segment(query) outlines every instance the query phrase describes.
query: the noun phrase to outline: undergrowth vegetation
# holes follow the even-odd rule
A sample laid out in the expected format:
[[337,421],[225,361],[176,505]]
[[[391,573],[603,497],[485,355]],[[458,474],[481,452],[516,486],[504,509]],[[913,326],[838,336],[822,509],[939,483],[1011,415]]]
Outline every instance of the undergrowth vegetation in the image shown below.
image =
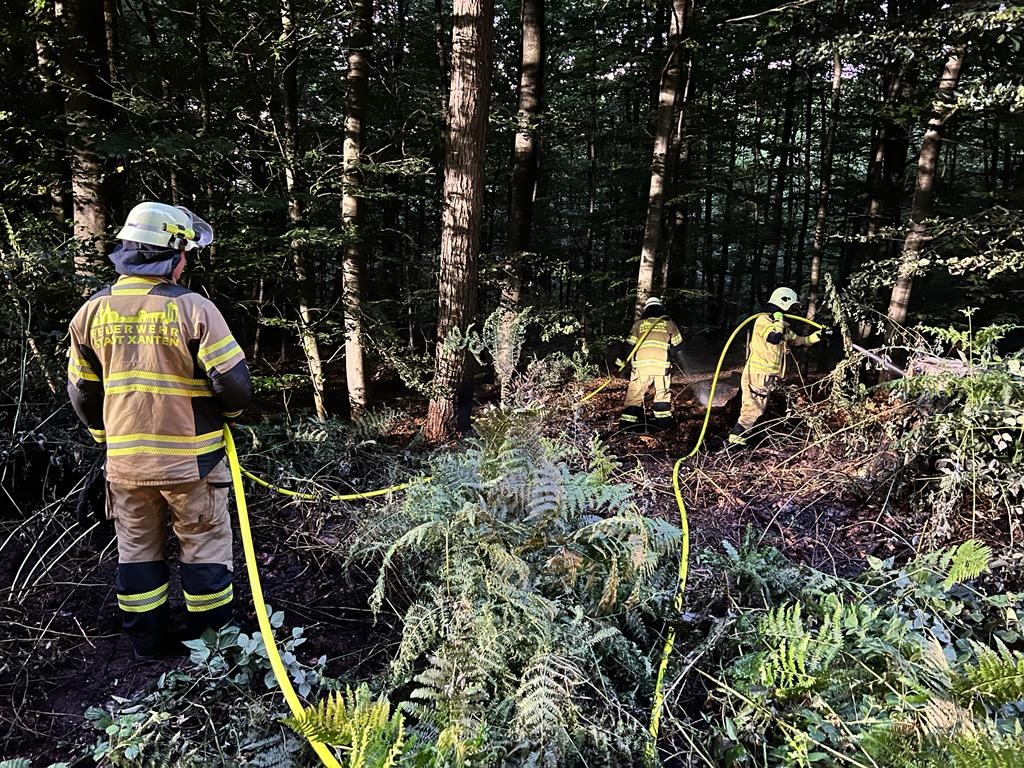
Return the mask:
[[701,589],[718,597],[698,625],[690,625],[689,642],[691,649],[673,686],[667,723],[684,764],[718,766],[785,766],[846,765],[879,768],[952,768],[1018,766],[1024,765],[1024,662],[1021,594],[1001,591],[998,572],[975,581],[989,566],[990,554],[985,546],[970,540],[954,548],[922,555],[901,566],[871,557],[868,569],[856,580],[846,580],[788,562],[774,550],[726,546],[724,555],[704,554],[719,579]]
[[[431,765],[634,765],[646,742],[644,708],[652,693],[649,653],[661,608],[671,598],[679,529],[640,514],[628,484],[613,481],[618,466],[594,437],[556,440],[544,436],[539,413],[491,411],[482,416],[466,449],[434,458],[432,482],[416,485],[400,504],[364,521],[352,553],[380,560],[380,575],[370,599],[374,611],[395,610],[403,615],[402,637],[384,686],[428,746]],[[389,602],[392,584],[405,585],[398,605]]]

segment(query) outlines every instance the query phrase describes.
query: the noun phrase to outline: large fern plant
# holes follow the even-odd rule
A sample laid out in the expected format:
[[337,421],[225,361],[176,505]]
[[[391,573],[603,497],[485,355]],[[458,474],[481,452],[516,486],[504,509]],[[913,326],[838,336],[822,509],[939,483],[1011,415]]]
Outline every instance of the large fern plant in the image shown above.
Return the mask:
[[[921,556],[901,567],[869,557],[869,569],[853,582],[789,564],[781,566],[793,573],[772,583],[788,585],[764,606],[764,592],[733,591],[731,615],[718,621],[730,630],[717,634],[720,669],[699,675],[699,682],[707,687],[699,718],[674,723],[690,738],[685,747],[693,762],[726,766],[781,766],[846,765],[874,768],[939,768],[1024,767],[1024,661],[1020,596],[1013,593],[988,595],[974,581],[989,568],[990,551],[975,541]],[[732,552],[728,565],[749,584],[749,563],[780,563],[757,552]],[[679,682],[700,697],[692,679]]]
[[[679,533],[673,525],[643,516],[631,498],[632,486],[612,481],[618,469],[599,442],[581,432],[556,441],[543,436],[537,413],[491,410],[476,422],[475,436],[466,449],[433,461],[433,483],[414,486],[399,505],[366,522],[353,550],[379,563],[379,577],[370,602],[374,611],[397,610],[403,615],[403,634],[391,666],[390,687],[421,732],[429,735],[439,765],[633,765],[645,742],[642,706],[651,692],[648,623],[671,597]],[[408,602],[401,610],[390,603]]]

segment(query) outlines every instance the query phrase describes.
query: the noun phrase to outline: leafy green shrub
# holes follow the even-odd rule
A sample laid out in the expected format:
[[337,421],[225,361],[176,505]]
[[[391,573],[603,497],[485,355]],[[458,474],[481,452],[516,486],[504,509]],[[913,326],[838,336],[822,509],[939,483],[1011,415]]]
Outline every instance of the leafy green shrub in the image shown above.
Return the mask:
[[393,578],[411,592],[411,604],[403,610],[403,637],[391,665],[389,688],[421,738],[416,765],[635,765],[647,740],[644,724],[653,681],[647,650],[653,643],[648,627],[672,598],[680,532],[670,524],[643,516],[631,499],[631,486],[613,482],[616,465],[598,441],[544,438],[538,413],[490,410],[477,420],[475,436],[463,452],[434,457],[432,482],[413,486],[401,502],[362,522],[352,552],[379,558],[380,574],[370,602],[375,611],[383,610]]
[[408,453],[388,444],[387,437],[405,418],[401,412],[386,408],[368,412],[352,422],[329,419],[323,422],[307,419],[293,421],[269,420],[253,425],[241,425],[235,428],[242,464],[268,481],[292,489],[308,493],[327,495],[355,490],[372,490],[402,482],[418,473]]
[[[285,709],[259,633],[250,636],[230,627],[216,633],[208,630],[201,639],[185,643],[191,652],[189,668],[171,670],[160,675],[150,690],[128,698],[115,697],[104,707],[90,707],[84,715],[103,735],[92,748],[92,758],[110,766],[166,765],[187,766],[260,766],[280,768],[305,764],[299,760],[303,742],[279,724]],[[279,644],[282,658],[299,692],[307,696],[324,683],[322,673],[326,659],[322,657],[311,667],[300,662],[294,652],[304,641],[301,628],[294,628],[291,637]],[[271,624],[276,628],[283,625],[283,613],[272,613]]]
[[[691,762],[720,766],[781,766],[848,765],[884,768],[956,768],[1020,765],[1024,747],[1024,655],[1018,649],[1022,639],[1021,596],[1014,593],[986,595],[979,584],[968,583],[987,570],[990,554],[985,546],[971,540],[953,548],[919,556],[902,567],[869,557],[869,569],[853,582],[790,564],[784,570],[801,572],[804,577],[774,604],[764,605],[761,589],[732,591],[732,610],[693,642],[718,636],[716,663],[676,683],[694,701],[688,710],[700,712],[695,718],[671,717],[668,724]],[[735,555],[747,584],[752,563],[777,564],[777,554],[745,549]],[[717,632],[716,625],[727,625],[729,632]]]
[[938,473],[937,482],[930,482],[920,502],[928,512],[927,541],[934,546],[943,543],[966,524],[974,533],[981,524],[996,525],[1004,531],[1011,550],[1024,531],[1024,380],[1020,373],[1020,360],[1001,358],[996,351],[996,343],[1011,326],[990,326],[976,331],[935,328],[924,329],[961,354],[963,371],[913,376],[894,383],[895,390],[905,397],[919,398],[927,402],[926,417],[917,420],[900,440],[908,460],[918,455],[932,459],[922,472]]

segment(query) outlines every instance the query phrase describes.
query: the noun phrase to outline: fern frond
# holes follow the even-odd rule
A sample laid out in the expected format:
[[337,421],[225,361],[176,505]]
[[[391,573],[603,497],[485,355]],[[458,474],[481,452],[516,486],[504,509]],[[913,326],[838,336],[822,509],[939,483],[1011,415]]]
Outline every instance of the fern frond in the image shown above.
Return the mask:
[[1024,652],[1009,649],[1000,639],[996,638],[996,648],[992,649],[977,643],[973,644],[978,662],[974,665],[966,665],[963,669],[964,678],[955,685],[955,689],[958,694],[965,697],[977,695],[995,706],[999,706],[1024,700]]
[[572,691],[582,678],[582,674],[571,660],[561,657],[543,649],[532,658],[524,671],[515,697],[516,703],[515,726],[521,737],[529,739],[533,744],[544,745],[565,739],[567,723],[575,718],[575,708],[572,701]]
[[400,711],[392,713],[390,704],[385,698],[373,699],[367,686],[363,683],[353,692],[350,686],[343,695],[339,690],[305,710],[299,717],[284,720],[285,724],[306,738],[344,749],[348,754],[350,767],[355,768],[392,768],[402,753],[404,741],[404,722]]
[[976,540],[972,539],[964,542],[953,549],[948,572],[942,586],[947,589],[956,584],[974,579],[987,569],[992,556],[991,548]]

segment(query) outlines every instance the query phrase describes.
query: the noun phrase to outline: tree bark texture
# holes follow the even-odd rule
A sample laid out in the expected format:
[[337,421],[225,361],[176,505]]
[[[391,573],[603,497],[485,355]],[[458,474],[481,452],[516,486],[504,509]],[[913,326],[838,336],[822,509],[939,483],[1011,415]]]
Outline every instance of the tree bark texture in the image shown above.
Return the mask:
[[514,334],[515,318],[521,303],[524,263],[531,246],[534,201],[537,182],[539,148],[538,123],[543,107],[544,65],[544,0],[521,0],[521,65],[518,100],[517,127],[514,143],[510,206],[498,329],[495,353],[495,367],[504,392],[515,366]]
[[816,314],[821,275],[821,265],[826,235],[827,216],[831,192],[832,168],[839,113],[840,95],[842,80],[842,61],[840,53],[836,50],[833,57],[833,75],[829,115],[822,155],[814,238],[811,251],[811,257],[809,291],[807,306],[807,317],[813,320]]
[[455,0],[452,39],[452,70],[448,110],[439,284],[439,308],[434,383],[423,433],[429,441],[443,440],[453,432],[456,388],[462,379],[465,363],[465,350],[446,343],[452,330],[466,331],[474,315],[478,253],[483,210],[485,155],[491,72],[491,40],[493,25],[493,0]]
[[672,136],[675,105],[682,81],[682,58],[681,43],[687,24],[688,0],[673,0],[667,43],[668,57],[662,72],[648,198],[648,208],[641,251],[634,316],[639,319],[645,303],[652,293],[655,267],[662,238],[664,211],[666,172]]
[[96,260],[105,254],[104,237],[109,209],[103,183],[103,161],[96,150],[96,138],[112,115],[112,91],[109,79],[107,41],[103,0],[60,0],[56,6],[62,32],[61,63],[65,89],[65,112],[68,125],[68,141],[71,152],[71,170],[74,234],[80,245],[74,260],[76,276],[87,278],[93,275]]
[[[296,20],[291,0],[280,0],[282,63],[282,89],[284,113],[283,126],[283,145],[285,176],[288,199],[288,220],[291,228],[301,228],[305,222],[303,203],[304,181],[299,165],[298,86],[297,82],[298,60]],[[310,376],[317,419],[324,421],[327,416],[324,395],[324,376],[318,342],[313,328],[314,320],[312,308],[315,304],[315,289],[305,250],[301,238],[293,234],[290,247],[299,289],[299,309],[298,332]]]
[[887,314],[890,323],[902,325],[906,320],[912,291],[914,274],[917,270],[921,252],[928,238],[926,221],[932,214],[935,180],[940,152],[948,123],[955,113],[955,91],[960,75],[965,50],[962,45],[953,49],[946,62],[931,115],[922,142],[918,160],[917,172],[909,225],[903,247],[897,279],[892,290]]
[[350,411],[354,417],[366,407],[366,396],[362,320],[362,284],[363,254],[359,228],[363,218],[363,201],[360,195],[361,180],[359,167],[366,110],[369,68],[367,54],[371,42],[372,0],[354,0],[348,63],[343,175],[342,221],[351,239],[345,249],[342,270],[342,303],[344,311],[346,378]]

